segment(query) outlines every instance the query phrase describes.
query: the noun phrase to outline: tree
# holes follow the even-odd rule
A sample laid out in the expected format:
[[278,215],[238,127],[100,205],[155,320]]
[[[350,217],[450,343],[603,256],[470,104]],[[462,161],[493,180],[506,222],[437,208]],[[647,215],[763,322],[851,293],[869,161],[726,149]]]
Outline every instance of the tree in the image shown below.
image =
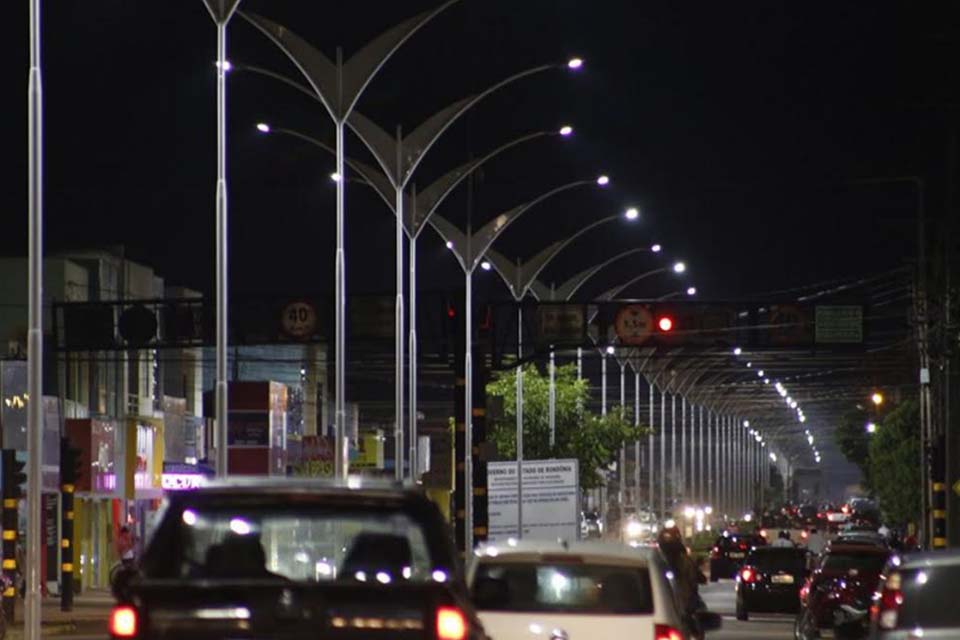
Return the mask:
[[[573,458],[579,460],[581,489],[591,489],[600,485],[603,478],[596,472],[614,462],[621,445],[635,441],[648,434],[649,430],[645,425],[633,426],[632,411],[616,406],[605,416],[599,416],[586,410],[588,392],[587,381],[576,379],[576,368],[573,364],[558,367],[556,373],[556,424],[554,445],[550,446],[549,419],[549,380],[541,374],[536,365],[528,364],[523,367],[523,446],[525,459]],[[496,445],[499,456],[505,459],[516,459],[516,375],[515,370],[509,370],[487,385],[488,396],[501,399],[504,413],[491,422],[489,436]]]
[[856,465],[861,470],[862,482],[867,491],[872,492],[871,466],[869,456],[869,451],[871,436],[866,430],[866,425],[870,420],[870,415],[862,407],[857,407],[842,417],[834,432],[834,437],[836,444],[847,460]]
[[919,406],[916,400],[908,400],[895,407],[883,418],[869,444],[869,465],[874,491],[882,511],[891,524],[902,525],[916,521],[920,518],[921,483]]

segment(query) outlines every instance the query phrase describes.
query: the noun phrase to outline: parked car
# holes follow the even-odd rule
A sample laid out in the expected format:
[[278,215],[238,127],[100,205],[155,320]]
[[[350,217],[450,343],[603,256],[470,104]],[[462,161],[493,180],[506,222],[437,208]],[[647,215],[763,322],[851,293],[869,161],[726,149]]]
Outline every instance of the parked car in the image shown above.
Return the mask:
[[[626,638],[633,640],[683,640],[688,638],[667,577],[667,567],[658,550],[653,548],[632,549],[623,545],[596,541],[578,542],[521,540],[504,546],[480,546],[467,574],[471,595],[485,629],[497,640],[527,640],[545,632],[545,637],[600,640]],[[703,629],[720,628],[720,616],[703,612],[698,617]]]
[[[926,639],[949,639],[960,638],[960,609],[957,605],[957,586],[960,582],[960,549],[913,553],[903,557],[893,556],[884,571],[885,578],[871,606],[871,639],[876,640],[909,640],[920,637]],[[922,630],[922,637],[916,633],[918,629]]]
[[747,554],[752,547],[767,545],[765,538],[756,534],[731,534],[726,532],[717,538],[710,552],[710,579],[713,583],[722,578],[731,579],[735,577]]
[[822,630],[832,630],[840,637],[862,637],[868,622],[867,613],[885,564],[891,554],[888,548],[872,545],[854,545],[831,542],[821,556],[818,564],[800,591],[801,610],[795,621],[795,635],[800,640],[819,638]]
[[586,539],[601,538],[603,534],[603,523],[600,515],[595,512],[581,512],[581,538]]
[[798,548],[772,547],[755,547],[748,554],[736,577],[736,617],[740,620],[748,620],[750,612],[796,613],[800,606],[799,592],[808,574],[807,565],[808,552]]
[[160,639],[287,638],[321,637],[330,639],[363,637],[375,628],[377,637],[434,640],[485,640],[483,629],[469,600],[452,535],[440,511],[419,490],[381,483],[307,482],[259,477],[231,479],[194,490],[171,493],[162,508],[160,522],[138,565],[120,574],[114,589],[118,602],[108,621],[112,638]]

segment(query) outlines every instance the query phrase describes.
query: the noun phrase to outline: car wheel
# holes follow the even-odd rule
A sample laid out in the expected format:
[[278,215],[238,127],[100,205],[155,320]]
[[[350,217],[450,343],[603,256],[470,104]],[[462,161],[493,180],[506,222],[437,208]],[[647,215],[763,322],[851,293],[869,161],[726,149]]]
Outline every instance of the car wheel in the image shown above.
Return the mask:
[[815,640],[821,638],[812,615],[808,609],[804,609],[796,618],[795,627],[795,636],[796,640]]
[[736,606],[736,619],[742,621],[749,621],[749,614],[744,603],[738,598]]

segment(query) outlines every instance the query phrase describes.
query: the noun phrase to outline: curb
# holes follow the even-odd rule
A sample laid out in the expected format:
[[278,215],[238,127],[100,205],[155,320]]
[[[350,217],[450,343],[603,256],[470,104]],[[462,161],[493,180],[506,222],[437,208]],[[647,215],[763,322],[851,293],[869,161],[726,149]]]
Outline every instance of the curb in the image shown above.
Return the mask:
[[[106,622],[102,620],[77,620],[45,624],[41,624],[41,636],[44,638],[66,635],[81,634],[93,634],[102,633],[106,636]],[[20,623],[8,628],[4,640],[20,640],[25,637],[23,625],[24,624]]]

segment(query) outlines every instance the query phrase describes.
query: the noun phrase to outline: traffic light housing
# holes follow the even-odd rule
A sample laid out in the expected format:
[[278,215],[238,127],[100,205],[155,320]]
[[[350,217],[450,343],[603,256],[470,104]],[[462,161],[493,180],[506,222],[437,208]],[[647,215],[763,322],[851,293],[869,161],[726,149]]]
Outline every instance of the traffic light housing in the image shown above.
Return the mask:
[[25,463],[17,460],[15,450],[11,449],[3,449],[2,454],[2,489],[4,499],[20,499],[24,497],[25,493],[22,485],[26,482]]
[[60,444],[60,478],[61,484],[65,484],[76,485],[82,478],[83,469],[80,449],[73,446],[68,437],[62,437]]

